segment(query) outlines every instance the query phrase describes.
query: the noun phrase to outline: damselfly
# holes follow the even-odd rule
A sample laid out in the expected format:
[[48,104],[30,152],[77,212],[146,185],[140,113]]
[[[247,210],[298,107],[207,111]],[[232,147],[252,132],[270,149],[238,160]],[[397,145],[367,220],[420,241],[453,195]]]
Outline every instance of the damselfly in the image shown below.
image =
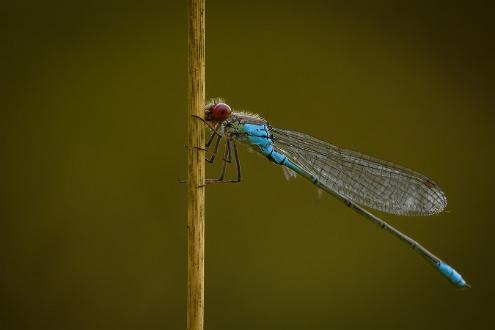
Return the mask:
[[[401,215],[432,215],[443,211],[447,204],[447,200],[443,192],[437,184],[425,176],[409,169],[356,152],[340,148],[305,134],[273,127],[258,115],[241,112],[232,112],[230,107],[219,99],[213,99],[205,107],[205,119],[212,132],[206,144],[207,149],[213,148],[207,162],[213,162],[218,151],[221,139],[225,138],[225,148],[220,178],[206,181],[210,183],[233,183],[241,181],[241,170],[236,141],[250,145],[272,162],[281,165],[289,175],[299,174],[320,189],[330,194],[366,218],[405,242],[434,266],[451,282],[458,287],[465,288],[470,287],[458,272],[426,249],[414,240],[363,208],[363,206],[389,213]],[[234,156],[237,169],[237,178],[233,180],[225,180],[226,166],[232,162],[232,155]]]

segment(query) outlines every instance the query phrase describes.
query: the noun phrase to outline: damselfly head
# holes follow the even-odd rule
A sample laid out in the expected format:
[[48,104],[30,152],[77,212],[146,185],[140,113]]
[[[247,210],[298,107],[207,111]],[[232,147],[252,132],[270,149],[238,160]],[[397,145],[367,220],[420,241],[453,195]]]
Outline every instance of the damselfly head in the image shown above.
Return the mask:
[[205,118],[207,121],[218,122],[222,122],[227,119],[231,115],[232,111],[229,105],[221,102],[219,103],[208,104],[205,108]]

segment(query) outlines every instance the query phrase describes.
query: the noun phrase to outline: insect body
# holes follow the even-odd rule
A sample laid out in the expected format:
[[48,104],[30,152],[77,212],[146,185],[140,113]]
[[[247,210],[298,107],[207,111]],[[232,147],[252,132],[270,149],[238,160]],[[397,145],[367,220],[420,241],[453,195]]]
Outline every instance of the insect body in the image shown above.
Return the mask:
[[[340,148],[305,134],[273,127],[258,115],[241,112],[232,112],[229,106],[220,101],[214,100],[205,106],[205,119],[214,124],[213,132],[207,143],[208,148],[216,138],[213,154],[208,161],[212,162],[217,152],[220,140],[224,137],[226,141],[224,160],[220,178],[208,182],[239,182],[241,178],[240,165],[236,143],[237,141],[251,146],[271,161],[284,167],[290,171],[300,175],[322,190],[332,195],[366,218],[405,242],[432,264],[457,287],[464,288],[470,287],[458,272],[415,241],[368,211],[363,206],[389,213],[401,215],[430,215],[442,212],[448,203],[445,195],[438,185],[426,176],[398,165],[356,152]],[[224,180],[226,166],[234,152],[237,168],[237,180]]]

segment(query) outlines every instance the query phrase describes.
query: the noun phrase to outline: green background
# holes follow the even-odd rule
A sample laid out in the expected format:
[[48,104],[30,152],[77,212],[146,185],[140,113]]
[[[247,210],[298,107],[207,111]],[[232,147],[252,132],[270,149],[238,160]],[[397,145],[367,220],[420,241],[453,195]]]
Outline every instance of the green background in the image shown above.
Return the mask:
[[[405,1],[399,5],[392,1],[212,1],[207,1],[206,86],[207,97],[222,96],[235,108],[262,114],[272,125],[302,131],[335,144],[407,166],[434,178],[449,197],[448,213],[427,217],[402,217],[379,214],[456,268],[473,285],[471,291],[458,291],[407,247],[325,194],[320,200],[315,188],[300,178],[286,183],[281,170],[242,146],[243,184],[207,187],[206,238],[206,329],[486,329],[494,325],[493,186],[493,173],[494,112],[494,15],[483,2],[464,1],[463,5],[451,2]],[[176,180],[186,177],[187,17],[186,2],[100,1],[43,2],[2,4],[1,62],[0,305],[0,329],[185,329],[186,320],[186,188]],[[218,166],[207,171],[209,177],[217,176]]]

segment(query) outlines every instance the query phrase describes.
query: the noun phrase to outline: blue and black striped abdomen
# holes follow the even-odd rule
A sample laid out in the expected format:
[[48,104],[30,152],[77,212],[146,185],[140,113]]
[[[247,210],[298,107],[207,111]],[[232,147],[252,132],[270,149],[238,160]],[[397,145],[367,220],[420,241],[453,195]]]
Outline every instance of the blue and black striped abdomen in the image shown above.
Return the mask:
[[271,161],[277,164],[285,166],[314,183],[317,183],[317,178],[307,172],[287,158],[287,156],[274,149],[273,144],[273,137],[268,126],[265,124],[244,124],[245,142],[253,146],[257,147],[259,152],[267,157]]

